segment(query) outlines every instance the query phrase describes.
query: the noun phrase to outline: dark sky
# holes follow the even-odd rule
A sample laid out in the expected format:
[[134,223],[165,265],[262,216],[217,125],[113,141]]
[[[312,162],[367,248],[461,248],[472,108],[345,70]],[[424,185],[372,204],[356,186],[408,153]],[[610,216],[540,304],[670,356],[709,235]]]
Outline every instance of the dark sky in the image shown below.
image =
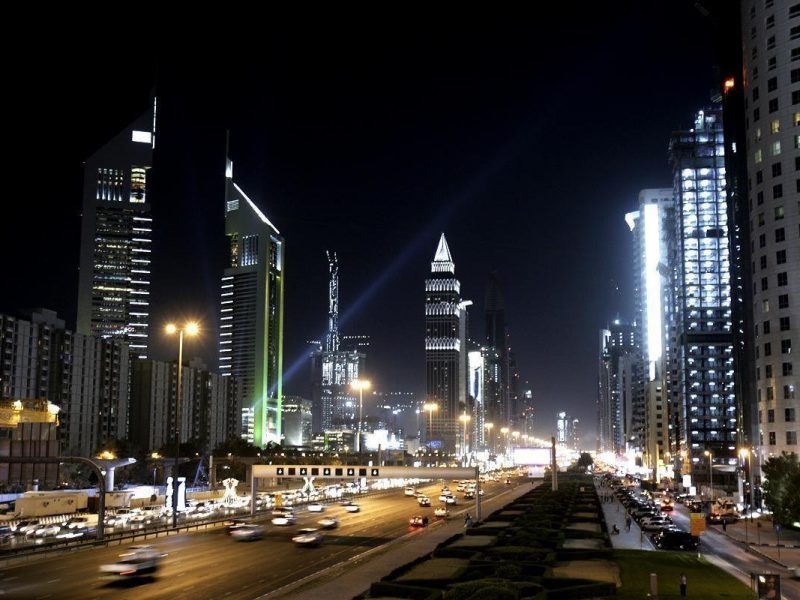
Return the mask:
[[372,335],[368,374],[381,389],[425,392],[423,285],[441,230],[446,233],[465,297],[476,300],[471,317],[472,337],[482,338],[484,290],[494,268],[507,287],[507,315],[521,373],[534,391],[539,418],[538,435],[550,435],[556,410],[566,409],[582,420],[586,446],[594,446],[598,329],[617,314],[630,315],[630,237],[622,215],[633,208],[640,188],[671,185],[666,156],[669,132],[691,123],[692,112],[707,102],[714,84],[713,54],[705,19],[688,2],[578,3],[525,15],[482,16],[460,22],[417,15],[375,17],[369,25],[342,14],[309,22],[265,18],[249,35],[232,27],[223,35],[187,35],[162,26],[143,44],[132,35],[124,45],[76,31],[54,30],[43,34],[44,58],[17,60],[6,74],[6,88],[15,90],[7,116],[11,137],[5,167],[6,183],[0,243],[3,277],[0,311],[10,313],[29,306],[53,307],[74,326],[83,159],[145,109],[151,85],[158,83],[160,127],[152,193],[155,228],[152,301],[154,358],[171,357],[159,334],[161,324],[176,315],[199,316],[208,332],[192,349],[215,364],[218,284],[225,257],[222,201],[225,129],[229,127],[236,179],[286,237],[285,391],[308,395],[310,370],[305,341],[322,336],[326,315],[326,248],[340,253],[342,332]]

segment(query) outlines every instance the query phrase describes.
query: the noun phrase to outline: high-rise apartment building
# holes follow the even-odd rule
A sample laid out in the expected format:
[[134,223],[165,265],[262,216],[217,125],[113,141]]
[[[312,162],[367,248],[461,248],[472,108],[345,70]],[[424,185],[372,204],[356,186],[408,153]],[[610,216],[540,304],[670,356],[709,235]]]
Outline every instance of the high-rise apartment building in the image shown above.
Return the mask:
[[[238,383],[235,377],[223,377],[210,371],[200,359],[193,359],[183,366],[180,411],[180,443],[192,441],[205,452],[210,452],[219,444],[230,438],[229,429],[239,428],[239,414],[233,424],[228,423],[228,405],[238,405]],[[177,386],[177,363],[151,360],[135,360],[133,366],[131,392],[130,427],[131,441],[143,452],[155,451],[166,445],[175,444],[175,413]]]
[[148,354],[148,327],[150,319],[150,296],[152,221],[150,198],[148,192],[149,174],[153,161],[156,131],[156,101],[154,97],[150,108],[90,157],[85,163],[77,321],[77,333],[127,341],[133,355],[143,358]]
[[225,232],[229,241],[229,265],[224,271],[221,281],[221,299],[219,345],[219,367],[221,376],[236,376],[240,383],[242,396],[241,437],[261,447],[271,441],[278,443],[282,440],[281,419],[283,353],[283,294],[284,240],[275,226],[233,179],[233,162],[228,158],[226,167],[225,210]]
[[43,399],[59,407],[59,438],[63,452],[90,457],[107,441],[127,438],[130,376],[130,361],[128,344],[123,340],[78,334],[66,329],[64,322],[52,311],[40,309],[22,318],[0,314],[0,398],[12,400]]
[[638,329],[634,324],[624,323],[617,318],[607,328],[600,331],[599,377],[598,400],[598,444],[601,451],[619,453],[625,452],[627,439],[632,435],[631,425],[632,421],[634,391],[639,383],[638,362],[626,358],[637,357],[639,352]]
[[674,356],[676,361],[678,402],[674,409],[672,454],[686,457],[680,472],[690,474],[695,485],[709,480],[709,463],[720,484],[731,479],[737,468],[737,437],[738,421],[734,364],[730,235],[722,113],[718,104],[697,112],[693,128],[673,133],[670,142],[670,160],[673,170],[676,208],[672,289],[673,305],[670,327],[674,327]]
[[641,453],[643,462],[655,476],[657,469],[668,465],[670,414],[678,414],[677,374],[678,370],[674,351],[676,338],[672,324],[674,260],[675,200],[672,188],[641,189],[638,199],[638,210],[626,214],[625,219],[633,234],[634,295],[635,321],[638,325],[637,344],[639,351],[638,361],[632,358],[630,368],[623,366],[623,378],[629,370],[635,381],[630,389],[631,397],[630,427],[626,443],[628,448]]
[[428,432],[428,446],[440,448],[451,453],[456,452],[459,433],[458,416],[466,411],[466,379],[467,359],[466,336],[466,310],[469,303],[462,300],[459,280],[455,276],[455,266],[444,234],[442,233],[431,266],[431,276],[425,280],[426,302],[425,306],[426,326],[425,341],[427,377],[427,397],[429,402],[437,404],[438,408],[430,417],[431,427]]
[[[750,247],[751,263],[745,266],[750,269],[755,357],[755,381],[759,437],[753,446],[760,446],[760,462],[783,451],[798,452],[798,435],[800,427],[800,362],[796,358],[800,343],[800,4],[789,0],[741,2],[741,19],[745,124],[747,179],[747,205],[749,216],[749,240],[741,240]],[[731,73],[731,86],[736,85],[738,73]]]

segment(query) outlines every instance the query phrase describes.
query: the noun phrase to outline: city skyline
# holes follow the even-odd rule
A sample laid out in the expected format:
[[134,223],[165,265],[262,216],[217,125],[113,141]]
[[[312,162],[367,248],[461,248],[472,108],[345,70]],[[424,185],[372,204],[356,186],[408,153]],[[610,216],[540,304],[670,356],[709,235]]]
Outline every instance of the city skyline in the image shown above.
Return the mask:
[[[709,44],[698,37],[697,46],[668,50],[670,27],[703,28],[703,16],[692,9],[655,8],[588,14],[570,26],[587,35],[579,48],[532,69],[529,57],[545,52],[565,29],[544,33],[541,25],[526,24],[543,35],[507,36],[509,24],[488,28],[483,61],[473,61],[476,52],[460,34],[420,33],[409,53],[380,45],[375,56],[342,69],[342,61],[281,49],[289,41],[277,34],[275,59],[238,58],[224,75],[208,74],[199,64],[183,72],[174,54],[160,53],[158,80],[143,72],[128,82],[129,97],[100,103],[77,84],[64,109],[85,125],[57,142],[67,158],[55,167],[64,184],[46,202],[57,222],[43,224],[43,238],[25,266],[10,265],[12,277],[24,283],[2,299],[2,311],[11,314],[30,305],[54,308],[73,326],[78,243],[79,163],[143,110],[154,82],[159,95],[159,148],[168,169],[154,168],[153,197],[155,266],[152,287],[152,332],[170,317],[199,317],[207,332],[186,350],[216,364],[218,274],[226,262],[219,207],[222,184],[214,181],[223,161],[225,128],[231,129],[231,152],[244,188],[290,240],[286,306],[285,393],[309,396],[306,340],[320,338],[325,329],[324,295],[308,292],[290,273],[306,273],[310,288],[323,289],[327,274],[318,253],[333,246],[351,268],[342,283],[343,326],[372,335],[369,375],[385,389],[424,390],[424,347],[408,331],[422,331],[417,283],[436,237],[444,229],[460,258],[462,283],[478,301],[477,316],[487,275],[496,270],[506,285],[519,371],[532,390],[541,435],[551,434],[558,405],[567,405],[588,431],[594,431],[594,328],[612,314],[630,315],[631,303],[622,292],[630,286],[626,228],[615,216],[634,207],[639,188],[670,183],[664,140],[707,95],[713,84]],[[321,111],[308,111],[316,84],[300,81],[292,72],[310,66],[330,87]],[[622,74],[599,78],[583,65],[586,60],[623,64],[625,95],[618,94]],[[637,149],[633,165],[628,148],[608,145],[605,159],[596,165],[596,151],[612,129]],[[599,300],[565,335],[560,325],[576,317],[578,300],[589,295]],[[153,332],[150,342],[154,359],[173,359],[171,343]],[[625,42],[591,36],[596,18],[627,37]],[[630,43],[645,44],[654,67],[646,72],[644,59],[627,56]],[[600,238],[613,240],[605,260],[587,259]],[[563,236],[562,207],[572,205],[571,236]],[[25,274],[31,268],[52,271],[46,286]],[[654,97],[644,86],[671,85],[669,98]],[[228,97],[226,85],[238,78],[247,94]],[[646,35],[630,25],[649,18],[658,26]],[[343,44],[335,53],[338,58],[355,57],[356,45]],[[21,231],[2,241],[4,253],[21,243]],[[566,151],[575,157],[569,171],[555,163]],[[12,217],[30,218],[30,206],[12,206]],[[592,118],[581,113],[584,93],[592,97]],[[38,129],[52,126],[46,114],[29,125]],[[582,377],[569,377],[561,369],[578,364]],[[470,337],[480,341],[479,318],[472,320]],[[535,282],[553,279],[553,293],[547,293]],[[62,257],[60,267],[46,267],[55,251]],[[594,43],[600,44],[598,59],[585,56]],[[488,211],[504,216],[495,223],[483,217]],[[375,81],[368,83],[352,76],[369,72]],[[44,83],[34,83],[28,93],[43,91]],[[257,77],[250,71],[261,63],[266,69]],[[464,50],[464,56],[451,56],[450,46]],[[419,68],[413,76],[404,66],[407,61]],[[396,361],[397,343],[405,360]],[[110,59],[133,60],[123,53]]]

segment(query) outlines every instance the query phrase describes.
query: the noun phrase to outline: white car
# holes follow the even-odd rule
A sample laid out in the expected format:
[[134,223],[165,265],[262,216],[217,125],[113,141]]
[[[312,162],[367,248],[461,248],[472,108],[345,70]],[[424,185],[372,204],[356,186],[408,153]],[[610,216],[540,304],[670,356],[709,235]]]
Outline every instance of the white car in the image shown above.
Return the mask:
[[327,517],[318,521],[318,524],[324,529],[333,529],[338,527],[339,523],[338,519],[335,517]]
[[162,558],[167,555],[150,546],[131,546],[130,552],[120,555],[120,560],[114,563],[103,565],[100,568],[100,572],[106,576],[123,578],[144,576],[153,574],[159,569]]
[[456,502],[456,497],[452,495],[448,495],[450,496],[447,496],[445,502],[450,505],[454,505],[458,502]]
[[41,537],[56,536],[61,530],[60,525],[54,524],[47,524],[49,525],[44,525],[36,529],[34,533],[35,537]]
[[273,517],[271,521],[272,524],[278,526],[284,526],[293,525],[296,521],[295,517],[293,513],[285,513],[282,515]]
[[86,517],[71,517],[65,524],[64,522],[64,527],[68,529],[80,529],[89,527],[89,519]]
[[317,529],[311,528],[305,528],[300,530],[296,536],[292,537],[292,541],[301,546],[318,546],[322,541],[322,535]]
[[41,525],[39,519],[32,519],[30,520],[24,520],[19,522],[16,526],[12,526],[12,530],[19,535],[24,535],[33,534]]
[[241,524],[230,528],[230,536],[239,541],[251,541],[259,539],[263,536],[263,529],[260,525],[250,524]]
[[448,515],[448,511],[446,507],[442,506],[438,507],[434,510],[434,515],[437,517],[445,517]]
[[312,503],[314,504],[309,504],[307,508],[309,512],[320,513],[325,511],[325,507],[323,504],[317,503]]
[[120,527],[126,525],[134,513],[129,509],[122,508],[117,510],[115,514],[106,517],[106,525],[113,527]]
[[412,496],[412,497],[416,495],[416,490],[412,487],[406,487],[404,492],[405,496]]
[[344,507],[346,511],[351,513],[355,513],[360,511],[360,507],[358,504],[352,503]]
[[448,493],[442,493],[439,497],[439,501],[442,502],[446,502],[448,497],[451,495]]

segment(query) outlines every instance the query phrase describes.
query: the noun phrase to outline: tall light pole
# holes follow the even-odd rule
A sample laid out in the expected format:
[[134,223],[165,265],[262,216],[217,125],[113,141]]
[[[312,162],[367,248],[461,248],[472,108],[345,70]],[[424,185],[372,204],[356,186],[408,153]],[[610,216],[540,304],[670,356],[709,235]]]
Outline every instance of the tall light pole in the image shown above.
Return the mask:
[[746,461],[748,480],[749,485],[748,508],[752,519],[752,512],[754,504],[754,493],[752,473],[752,457],[750,449],[746,448],[741,448],[738,455]]
[[490,440],[490,451],[493,455],[494,453],[494,439],[492,436],[492,431],[494,427],[494,423],[490,422],[484,424],[484,428],[488,431],[488,433]]
[[462,451],[465,457],[465,465],[468,464],[466,458],[468,453],[467,446],[467,425],[471,420],[471,416],[466,413],[459,416],[459,420],[463,423],[463,432],[462,447]]
[[427,436],[429,445],[431,440],[432,422],[432,416],[433,412],[437,411],[439,407],[437,403],[429,402],[423,405],[423,410],[429,413],[429,421],[428,432]]
[[501,434],[503,434],[505,438],[504,447],[504,454],[507,458],[508,454],[509,438],[510,428],[508,427],[502,427],[500,430]]
[[362,380],[356,379],[351,384],[351,388],[359,390],[359,417],[358,422],[357,445],[357,450],[359,454],[361,454],[362,448],[361,437],[362,431],[363,409],[363,390],[371,388],[371,382],[367,380]]
[[180,442],[181,420],[180,403],[182,395],[182,359],[184,334],[190,337],[196,336],[199,332],[199,325],[195,322],[188,322],[184,326],[180,327],[172,323],[166,325],[165,330],[168,335],[172,335],[178,333],[179,344],[177,368],[176,402],[175,405],[175,461],[173,471],[173,496],[172,500],[173,518],[173,527],[177,527],[178,499],[178,467],[180,452]]
[[712,501],[714,500],[713,491],[713,470],[712,465],[713,453],[707,450],[703,453],[708,456],[709,462],[709,483],[710,493]]

